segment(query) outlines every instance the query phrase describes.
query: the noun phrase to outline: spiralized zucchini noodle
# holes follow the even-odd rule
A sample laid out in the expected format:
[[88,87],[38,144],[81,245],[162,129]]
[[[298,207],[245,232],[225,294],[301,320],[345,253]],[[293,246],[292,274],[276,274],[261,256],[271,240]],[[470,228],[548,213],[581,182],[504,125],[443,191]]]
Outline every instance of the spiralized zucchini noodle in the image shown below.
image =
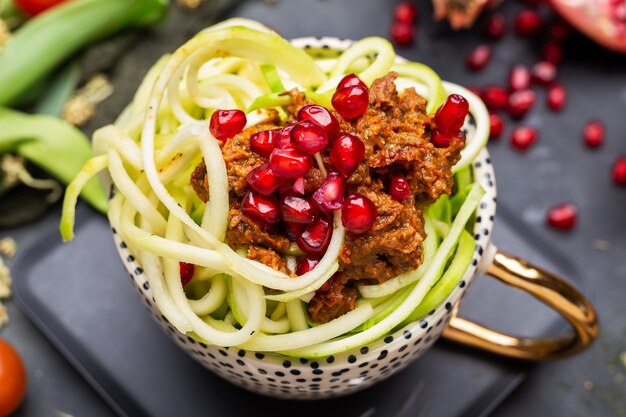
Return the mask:
[[[64,240],[72,239],[76,199],[84,183],[101,170],[104,184],[113,184],[115,192],[108,209],[108,219],[143,269],[158,308],[176,329],[208,344],[305,357],[323,357],[356,348],[423,316],[447,296],[470,264],[475,245],[466,228],[484,192],[473,180],[469,166],[488,139],[488,113],[479,98],[459,85],[443,82],[428,66],[398,58],[389,42],[380,38],[367,38],[349,45],[345,51],[336,51],[336,56],[316,57],[300,43],[290,43],[261,24],[243,19],[232,19],[202,31],[169,56],[162,57],[147,74],[131,103],[113,124],[99,129],[93,136],[94,155],[67,190],[60,229]],[[318,104],[330,107],[330,98],[340,77],[354,72],[367,84],[391,71],[398,71],[397,88],[413,87],[427,99],[427,112],[434,113],[448,94],[461,93],[469,102],[472,123],[466,123],[467,142],[455,167],[456,185],[454,196],[445,195],[425,211],[426,238],[421,266],[379,285],[358,285],[360,296],[355,309],[323,325],[312,324],[304,305],[339,268],[338,257],[344,243],[345,234],[339,209],[334,212],[334,228],[330,245],[317,266],[296,279],[247,257],[223,243],[229,219],[229,191],[226,167],[219,143],[208,130],[210,115],[219,108],[247,109],[247,127],[267,121],[273,107],[284,117],[281,107],[286,104],[282,91],[297,87]],[[193,192],[188,178],[202,158],[206,162],[209,196],[205,204]],[[183,289],[179,266],[180,261],[195,264],[194,280]],[[292,270],[296,259],[287,257]]]

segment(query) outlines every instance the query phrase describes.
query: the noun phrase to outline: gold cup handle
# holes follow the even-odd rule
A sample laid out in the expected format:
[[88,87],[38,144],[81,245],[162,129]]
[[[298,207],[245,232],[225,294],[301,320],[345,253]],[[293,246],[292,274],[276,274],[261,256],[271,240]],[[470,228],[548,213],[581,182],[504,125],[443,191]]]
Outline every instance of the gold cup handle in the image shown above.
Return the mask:
[[443,335],[446,339],[505,356],[528,360],[539,360],[554,359],[575,354],[587,348],[598,335],[599,328],[595,310],[589,301],[572,286],[561,278],[526,261],[496,249],[492,261],[487,270],[487,274],[507,284],[525,291],[560,313],[573,326],[573,332],[558,337],[546,338],[523,338],[501,333],[487,328],[456,315],[456,310]]

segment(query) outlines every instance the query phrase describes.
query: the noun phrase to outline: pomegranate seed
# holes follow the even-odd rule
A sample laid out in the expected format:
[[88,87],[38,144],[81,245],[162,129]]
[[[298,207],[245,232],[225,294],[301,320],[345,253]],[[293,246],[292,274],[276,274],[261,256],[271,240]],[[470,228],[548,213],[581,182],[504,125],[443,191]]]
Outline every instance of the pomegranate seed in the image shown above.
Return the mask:
[[503,131],[504,126],[502,118],[497,114],[496,114],[491,113],[489,117],[490,123],[490,139],[498,139],[501,135]]
[[363,160],[365,156],[365,144],[357,137],[348,133],[341,133],[333,142],[331,146],[330,157],[331,162],[338,171],[344,175],[349,175]]
[[246,180],[247,182],[254,190],[263,195],[268,195],[274,192],[282,183],[282,181],[274,175],[270,168],[269,162],[262,165],[254,169],[247,175]]
[[405,23],[401,22],[394,22],[391,28],[390,35],[393,42],[397,45],[402,47],[411,45],[413,43],[415,36],[415,31],[414,27],[410,24]]
[[275,176],[282,178],[297,178],[301,177],[311,168],[312,164],[311,157],[308,155],[304,155],[294,149],[287,148],[283,149],[275,149],[270,156],[270,167]]
[[368,231],[373,225],[377,216],[377,209],[374,203],[368,198],[359,194],[354,194],[347,197],[342,208],[342,222],[347,231],[356,234],[362,234]]
[[549,62],[545,61],[540,61],[535,64],[532,68],[531,72],[533,81],[538,84],[544,86],[550,85],[552,83],[556,80],[557,72],[556,66]]
[[485,44],[480,44],[471,52],[467,58],[466,63],[467,68],[473,71],[479,71],[485,68],[488,64],[491,58],[492,52],[491,47]]
[[344,88],[355,86],[360,86],[366,89],[367,89],[367,87],[364,82],[360,80],[356,74],[348,74],[341,79],[337,86],[336,90],[340,90]]
[[247,120],[244,112],[240,110],[216,110],[212,115],[210,119],[209,130],[213,137],[223,142],[241,132],[247,123]]
[[563,21],[558,22],[554,23],[549,27],[549,35],[550,39],[554,41],[561,42],[566,41],[570,37],[572,33],[572,29],[570,25]]
[[310,254],[323,254],[329,245],[332,234],[332,225],[330,221],[322,217],[320,217],[314,222],[306,226],[306,227],[300,236],[296,240],[298,247],[304,252]]
[[402,2],[397,4],[394,10],[394,17],[396,21],[408,24],[412,24],[415,23],[417,15],[417,8],[415,4],[411,2]]
[[336,91],[332,98],[332,104],[336,111],[346,120],[352,120],[357,118],[364,114],[368,107],[369,101],[369,96],[368,89],[358,85],[354,85]]
[[284,223],[285,227],[285,232],[289,240],[293,242],[296,242],[298,237],[301,235],[304,230],[306,226],[305,224],[297,223],[292,223],[286,222]]
[[561,110],[564,106],[566,102],[567,97],[567,93],[565,87],[560,84],[556,84],[548,88],[547,99],[547,103],[549,107],[553,110],[557,111]]
[[600,147],[603,143],[604,139],[605,131],[603,123],[599,121],[589,121],[583,128],[583,136],[584,142],[588,148],[596,148]]
[[389,193],[392,198],[397,201],[402,202],[411,196],[411,192],[410,187],[406,179],[400,176],[392,176],[389,187]]
[[469,104],[463,96],[456,94],[451,94],[438,109],[435,115],[434,119],[438,129],[443,133],[447,135],[455,135],[462,127],[469,110]]
[[275,140],[275,147],[281,149],[289,147],[291,144],[291,132],[295,125],[296,124],[289,124],[282,128],[278,130]]
[[343,176],[335,172],[331,172],[326,177],[321,186],[312,195],[313,199],[322,210],[327,211],[333,210],[341,208],[343,201],[343,195],[345,187],[345,180]]
[[525,3],[530,6],[535,7],[542,5],[545,1],[546,0],[524,0],[524,4]]
[[285,222],[294,223],[308,224],[313,222],[318,212],[317,208],[307,199],[305,198],[294,196],[284,196],[281,200],[281,204],[280,206],[282,218]]
[[486,24],[485,30],[487,35],[493,39],[499,40],[505,35],[506,31],[506,21],[504,15],[500,13],[492,13],[488,18]]
[[532,36],[537,34],[541,29],[543,25],[543,19],[537,11],[531,10],[524,10],[515,16],[514,25],[515,31],[518,35],[523,36]]
[[563,56],[563,50],[560,44],[553,42],[549,42],[544,46],[543,53],[543,59],[548,62],[556,66],[560,64],[562,60]]
[[275,147],[276,143],[276,138],[278,134],[279,130],[266,130],[254,133],[250,138],[250,147],[252,151],[263,157],[268,158]]
[[571,203],[563,203],[554,206],[549,209],[547,213],[547,222],[552,228],[563,230],[571,230],[575,225],[577,218],[578,211],[576,206]]
[[296,149],[304,153],[312,155],[320,151],[326,147],[328,143],[328,136],[323,128],[319,125],[309,120],[304,120],[296,124],[291,131],[291,140]]
[[323,283],[322,286],[315,291],[316,295],[318,293],[323,294],[329,292],[333,285],[334,279],[336,274]]
[[537,139],[537,132],[534,128],[528,127],[517,127],[512,133],[511,140],[511,144],[517,149],[521,151],[525,151],[531,147]]
[[431,134],[431,143],[437,148],[447,148],[450,144],[453,139],[453,136],[449,135],[447,135],[443,133],[437,129],[435,129]]
[[511,69],[508,76],[508,82],[509,88],[513,91],[525,90],[529,88],[531,83],[531,75],[529,70],[526,66],[522,65],[514,65]]
[[296,275],[300,276],[314,269],[321,259],[321,257],[316,255],[306,255],[301,257],[298,262],[295,271]]
[[190,263],[184,262],[179,262],[179,269],[181,278],[181,282],[182,286],[184,286],[189,283],[192,279],[195,271],[195,265]]
[[613,167],[612,172],[612,177],[615,184],[622,186],[626,186],[626,157],[620,156],[616,161]]
[[292,188],[294,192],[303,195],[305,194],[305,179],[304,177],[300,177],[295,180]]
[[317,105],[307,105],[300,109],[298,113],[298,120],[302,121],[305,120],[310,120],[323,128],[329,140],[331,140],[336,136],[339,131],[339,124],[336,118],[324,107]]
[[530,90],[524,90],[520,91],[515,91],[510,95],[507,109],[510,115],[515,119],[519,119],[526,115],[530,110],[533,106],[536,100],[536,95],[534,91]]
[[243,197],[241,209],[245,215],[269,224],[276,224],[279,220],[279,212],[278,203],[275,197],[271,196],[264,196],[252,191],[248,191]]
[[505,89],[498,86],[488,86],[482,91],[481,97],[487,107],[491,110],[500,110],[506,108],[509,98],[508,92]]

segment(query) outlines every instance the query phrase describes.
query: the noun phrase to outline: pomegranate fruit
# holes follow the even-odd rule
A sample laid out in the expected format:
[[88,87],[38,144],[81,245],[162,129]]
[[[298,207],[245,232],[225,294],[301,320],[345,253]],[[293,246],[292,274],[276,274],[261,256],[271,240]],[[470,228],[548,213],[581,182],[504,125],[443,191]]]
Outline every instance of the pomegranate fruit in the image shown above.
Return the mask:
[[347,231],[356,234],[362,234],[370,230],[376,220],[377,214],[377,209],[374,203],[368,198],[359,194],[354,194],[347,197],[342,208],[342,222]]
[[492,113],[489,115],[490,127],[490,139],[493,140],[498,139],[502,133],[504,128],[504,124],[502,118],[497,114]]
[[309,120],[303,120],[296,124],[291,131],[291,140],[295,148],[303,153],[312,155],[320,151],[326,147],[328,143],[328,136],[323,127]]
[[268,195],[274,192],[282,183],[282,182],[279,178],[275,176],[271,170],[269,163],[266,163],[254,169],[247,175],[246,180],[247,182],[254,190],[263,195]]
[[509,70],[508,81],[508,85],[511,91],[517,91],[529,89],[531,84],[531,75],[529,70],[526,66],[522,65],[515,65]]
[[436,112],[434,119],[438,130],[439,130],[446,135],[455,135],[461,128],[469,111],[469,104],[465,98],[458,94],[450,94]]
[[522,126],[517,128],[512,132],[511,139],[511,143],[513,147],[520,151],[525,151],[529,149],[536,141],[538,136],[536,129],[529,127]]
[[485,27],[485,31],[488,36],[493,39],[498,40],[504,37],[506,30],[506,20],[503,14],[499,13],[492,13],[487,19]]
[[264,196],[253,191],[248,191],[243,197],[241,207],[242,212],[247,216],[266,223],[269,224],[276,224],[279,220],[279,213],[278,202],[274,196]]
[[519,13],[515,16],[514,23],[515,32],[521,36],[532,36],[537,34],[541,31],[543,24],[543,19],[537,11],[533,10],[524,10]]
[[504,88],[492,85],[487,87],[481,92],[481,97],[483,101],[489,110],[495,111],[500,110],[506,108],[508,102],[509,96],[508,92]]
[[192,279],[195,271],[195,265],[190,263],[184,262],[179,262],[179,269],[181,280],[182,287],[188,284]]
[[411,2],[402,2],[397,4],[394,10],[394,19],[398,22],[409,24],[414,24],[416,20],[417,16],[417,8],[415,4]]
[[295,271],[296,275],[300,276],[314,269],[321,259],[321,257],[317,255],[313,255],[309,254],[304,256],[300,258],[297,264]]
[[337,90],[332,97],[332,104],[336,111],[346,120],[353,120],[363,115],[367,109],[369,102],[369,94],[368,89],[358,85],[354,85]]
[[570,230],[575,226],[578,214],[577,207],[571,203],[562,203],[552,207],[548,210],[546,219],[548,224],[555,229],[564,230]]
[[313,199],[322,210],[327,211],[335,210],[341,208],[343,203],[343,197],[345,186],[345,180],[343,176],[336,172],[332,172],[327,175],[322,184],[312,195]]
[[603,143],[605,134],[604,124],[601,122],[596,120],[592,120],[585,124],[583,128],[583,139],[586,146],[590,148],[596,148],[600,147]]
[[336,169],[343,175],[348,175],[364,160],[366,148],[363,142],[357,137],[348,133],[341,133],[333,142],[331,146],[330,157],[331,162]]
[[214,111],[210,118],[209,129],[210,133],[217,139],[223,142],[241,132],[244,128],[247,122],[246,116],[243,111],[235,109],[236,110],[218,110]]
[[329,140],[331,140],[336,136],[339,131],[339,124],[337,120],[325,107],[317,105],[308,105],[303,107],[302,107],[298,113],[298,120],[302,121],[304,120],[308,120],[315,123],[323,128]]
[[308,224],[313,222],[318,212],[317,208],[308,199],[300,197],[287,195],[281,199],[280,207],[282,219],[286,222],[293,223]]
[[252,151],[263,157],[268,158],[273,150],[276,146],[276,139],[280,130],[265,130],[254,133],[250,138],[250,147]]
[[626,157],[621,155],[615,162],[612,169],[612,178],[615,184],[626,187]]
[[564,86],[560,84],[555,84],[548,88],[547,99],[547,103],[549,108],[555,111],[560,111],[564,106],[566,102],[567,96],[567,92]]
[[276,177],[283,178],[291,178],[295,179],[304,176],[307,171],[311,168],[312,164],[311,156],[303,154],[294,149],[286,148],[282,149],[274,149],[270,156],[269,162],[271,170]]
[[404,177],[398,176],[392,176],[389,187],[389,193],[392,198],[397,201],[402,202],[411,196],[411,192],[410,187],[407,181]]
[[536,95],[534,91],[530,90],[522,90],[513,92],[509,97],[507,109],[512,118],[519,119],[525,116],[530,110],[533,106],[536,100]]
[[474,71],[478,71],[482,70],[487,66],[490,61],[492,53],[492,50],[490,46],[485,44],[481,44],[471,51],[466,60],[466,65],[469,70]]
[[303,232],[297,237],[296,242],[299,248],[304,252],[308,254],[323,254],[328,247],[332,234],[332,223],[330,220],[320,216],[316,221],[306,226]]

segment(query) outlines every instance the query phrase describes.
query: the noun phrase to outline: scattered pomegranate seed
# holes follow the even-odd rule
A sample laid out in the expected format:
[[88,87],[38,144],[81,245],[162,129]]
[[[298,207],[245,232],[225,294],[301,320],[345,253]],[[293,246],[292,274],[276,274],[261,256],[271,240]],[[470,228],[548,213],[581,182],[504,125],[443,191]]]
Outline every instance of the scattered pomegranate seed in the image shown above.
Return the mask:
[[300,236],[296,240],[298,247],[304,252],[310,254],[323,254],[329,245],[332,234],[332,222],[322,217],[319,217],[316,221],[306,226],[306,227]]
[[563,108],[566,102],[567,96],[567,92],[564,86],[560,84],[555,84],[548,88],[547,99],[547,104],[552,110],[559,111]]
[[438,129],[443,133],[447,135],[455,135],[462,127],[469,110],[469,104],[465,98],[458,94],[450,94],[436,112],[434,119]]
[[412,195],[409,184],[406,179],[400,176],[392,176],[389,187],[389,193],[392,198],[397,201],[402,202],[408,198]]
[[492,13],[487,19],[485,29],[487,35],[493,39],[499,40],[505,35],[506,31],[506,21],[504,15],[500,13]]
[[304,177],[300,177],[295,180],[293,185],[292,187],[293,191],[299,194],[304,195],[305,193],[305,179]]
[[304,153],[312,155],[320,151],[326,147],[328,143],[328,136],[323,127],[309,120],[304,120],[296,124],[291,131],[291,140],[296,149]]
[[349,175],[363,160],[365,156],[365,144],[357,137],[348,133],[341,133],[334,141],[331,146],[330,159],[332,164],[338,171],[344,175]]
[[604,126],[602,122],[595,120],[587,122],[583,128],[583,136],[584,142],[588,148],[597,148],[602,145],[604,140],[605,132]]
[[500,110],[506,108],[509,98],[509,94],[504,88],[497,86],[492,86],[487,87],[483,89],[481,97],[488,109],[493,110]]
[[394,10],[394,17],[396,21],[408,24],[414,24],[416,20],[417,16],[417,8],[415,4],[411,2],[402,2],[397,4]]
[[281,149],[291,146],[291,132],[295,125],[296,124],[289,124],[278,130],[275,140],[275,147]]
[[517,14],[514,20],[514,25],[515,31],[518,35],[523,36],[532,36],[538,34],[542,28],[543,24],[543,20],[541,16],[537,11],[533,10],[524,10]]
[[309,255],[304,256],[300,258],[297,264],[295,271],[296,275],[300,276],[314,269],[321,259],[321,257],[317,255]]
[[367,87],[364,82],[360,80],[357,75],[352,73],[345,76],[340,80],[337,86],[337,90],[338,90],[349,87],[356,86],[360,86],[366,89],[367,89]]
[[179,262],[179,269],[181,278],[181,282],[182,286],[184,286],[189,283],[192,279],[195,271],[195,265],[190,263],[184,262]]
[[274,149],[271,154],[269,159],[270,167],[275,176],[282,178],[297,178],[301,177],[311,168],[312,164],[311,157],[308,155],[304,155],[296,150],[294,149],[287,148],[283,149]]
[[282,181],[274,175],[270,168],[269,162],[262,165],[254,169],[247,175],[246,180],[247,182],[254,190],[263,195],[268,195],[274,192],[282,183]]
[[289,240],[293,242],[296,242],[298,237],[300,236],[306,227],[306,225],[305,224],[284,222],[285,228],[285,232]]
[[534,91],[530,90],[523,90],[521,91],[515,91],[510,95],[507,110],[513,119],[519,119],[525,116],[530,110],[533,106],[536,100],[536,95]]
[[626,157],[620,156],[616,161],[613,167],[612,172],[612,177],[615,184],[622,186],[626,186]]
[[524,3],[530,6],[535,7],[539,6],[545,3],[545,0],[524,0]]
[[526,66],[522,65],[514,65],[509,72],[508,78],[508,82],[509,88],[513,91],[525,90],[529,88],[531,83],[531,75],[529,70]]
[[575,226],[578,213],[577,207],[571,203],[562,203],[552,207],[548,210],[546,219],[548,224],[555,229],[564,230],[570,230]]
[[332,172],[327,175],[322,184],[312,195],[313,199],[322,210],[327,211],[339,209],[343,203],[343,197],[345,186],[345,180],[343,176],[336,172]]
[[536,129],[529,127],[525,127],[521,126],[514,129],[511,136],[511,144],[517,149],[521,151],[525,151],[533,145],[537,139],[537,133]]
[[543,51],[543,59],[557,67],[561,63],[563,56],[563,50],[560,44],[553,42],[549,42],[544,46]]
[[544,86],[550,85],[552,83],[556,80],[557,72],[555,65],[549,62],[545,61],[538,61],[532,68],[531,73],[533,81],[538,84]]
[[329,140],[331,140],[336,136],[339,131],[339,124],[337,120],[325,107],[317,105],[309,105],[302,107],[298,113],[298,120],[302,121],[305,120],[309,120],[317,124],[323,128],[327,135]]
[[550,39],[554,41],[561,42],[565,41],[570,38],[572,33],[572,29],[570,25],[563,21],[559,21],[554,23],[550,26],[548,31]]
[[394,22],[391,28],[390,35],[393,42],[400,47],[412,45],[415,37],[415,30],[412,24],[409,24],[401,22]]
[[498,139],[501,135],[503,131],[504,125],[502,118],[497,114],[492,113],[489,117],[490,123],[490,139]]
[[247,120],[244,112],[236,109],[234,110],[216,110],[212,115],[210,119],[209,130],[213,137],[223,142],[241,132],[247,123]]
[[243,198],[241,209],[245,215],[269,224],[276,224],[279,220],[279,212],[278,203],[275,197],[271,196],[263,196],[253,191],[247,191]]
[[352,120],[357,118],[364,114],[368,107],[369,101],[369,94],[367,89],[359,85],[354,85],[336,91],[332,98],[332,104],[336,111],[346,120]]
[[467,58],[466,63],[467,68],[473,71],[479,71],[485,68],[488,64],[491,58],[492,52],[491,47],[485,44],[480,44],[471,52]]
[[377,209],[374,203],[368,198],[359,194],[354,194],[347,197],[342,208],[342,222],[347,231],[356,234],[362,234],[368,231],[373,225],[377,216]]
[[282,218],[285,222],[294,223],[308,224],[313,222],[318,212],[317,208],[308,199],[290,195],[282,197],[280,207]]
[[254,133],[250,138],[250,147],[252,151],[258,154],[263,157],[268,158],[276,145],[276,138],[278,134],[279,130],[265,130]]

